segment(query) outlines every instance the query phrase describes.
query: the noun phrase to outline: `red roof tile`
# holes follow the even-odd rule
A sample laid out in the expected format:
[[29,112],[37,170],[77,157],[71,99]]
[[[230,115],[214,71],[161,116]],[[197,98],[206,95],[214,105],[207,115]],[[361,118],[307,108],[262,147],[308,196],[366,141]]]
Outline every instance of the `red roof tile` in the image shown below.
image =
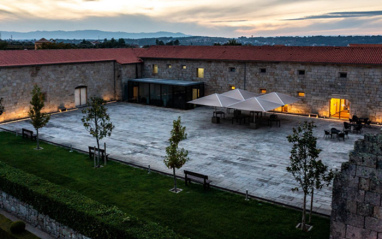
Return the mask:
[[287,62],[310,63],[330,63],[353,64],[382,64],[382,47],[325,47],[269,46],[152,46],[146,51],[140,53],[138,57],[145,58],[180,59],[223,60],[244,61],[267,62]]
[[143,51],[146,49],[125,48],[121,49],[76,49],[54,50],[30,50],[0,51],[0,66],[17,66],[38,65],[55,64],[74,63],[89,62],[112,61],[114,60],[121,64],[138,63],[142,61],[137,57],[138,53]]

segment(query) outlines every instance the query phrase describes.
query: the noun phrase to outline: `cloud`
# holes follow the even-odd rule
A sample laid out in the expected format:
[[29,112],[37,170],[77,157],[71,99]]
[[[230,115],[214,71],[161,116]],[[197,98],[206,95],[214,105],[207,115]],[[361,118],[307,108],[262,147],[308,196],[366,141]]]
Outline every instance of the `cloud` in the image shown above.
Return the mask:
[[211,23],[225,23],[240,22],[246,22],[249,20],[223,20],[221,21],[211,21]]
[[340,18],[344,18],[363,17],[367,17],[382,16],[382,11],[362,11],[358,12],[333,12],[325,14],[320,15],[308,16],[300,18],[288,19],[285,20],[299,20],[318,19],[325,19]]

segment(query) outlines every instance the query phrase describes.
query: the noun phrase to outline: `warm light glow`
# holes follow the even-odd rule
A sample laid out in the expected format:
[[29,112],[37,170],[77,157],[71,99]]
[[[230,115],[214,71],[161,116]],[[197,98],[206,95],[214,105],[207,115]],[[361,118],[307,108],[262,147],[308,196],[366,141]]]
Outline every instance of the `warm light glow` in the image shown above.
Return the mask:
[[158,74],[158,66],[159,65],[155,64],[153,66],[153,72],[151,73],[155,74]]
[[182,65],[182,69],[186,69],[186,65]]
[[197,77],[200,78],[204,78],[204,68],[197,68]]
[[231,85],[230,88],[231,90],[235,90],[237,88],[233,85]]
[[260,93],[263,94],[265,94],[267,92],[266,89],[260,89]]
[[303,92],[298,92],[298,96],[301,97],[305,97],[305,93]]

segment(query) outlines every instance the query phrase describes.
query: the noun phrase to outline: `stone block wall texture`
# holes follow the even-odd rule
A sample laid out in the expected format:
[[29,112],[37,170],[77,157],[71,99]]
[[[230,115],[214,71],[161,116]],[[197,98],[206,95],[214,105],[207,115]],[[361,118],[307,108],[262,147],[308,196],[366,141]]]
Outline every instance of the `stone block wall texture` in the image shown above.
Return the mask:
[[59,107],[64,107],[68,109],[75,108],[75,88],[81,86],[87,86],[87,97],[97,96],[102,98],[107,101],[114,100],[122,100],[122,79],[136,78],[136,68],[135,64],[127,65],[121,65],[112,61],[110,62],[78,63],[74,64],[45,65],[37,66],[13,67],[6,67],[0,68],[0,97],[4,98],[3,103],[5,111],[0,117],[0,122],[28,117],[28,111],[30,106],[31,94],[34,85],[37,84],[46,95],[46,100],[43,112],[57,112]]
[[[382,122],[382,66],[376,66],[348,65],[296,63],[281,63],[220,61],[192,60],[175,60],[145,59],[143,67],[143,77],[198,81],[205,81],[205,94],[220,93],[230,90],[230,85],[234,85],[237,88],[244,89],[255,92],[260,92],[260,89],[265,89],[269,92],[276,92],[285,93],[297,97],[299,92],[304,92],[306,97],[300,97],[301,101],[288,106],[288,112],[305,114],[318,112],[320,116],[329,117],[329,106],[331,98],[340,98],[350,100],[350,115],[356,114],[359,117],[368,117],[374,122]],[[197,78],[197,68],[204,68],[204,78]],[[153,75],[153,64],[158,65],[158,73]],[[347,72],[347,78],[340,78],[340,72]],[[305,75],[299,75],[299,70],[305,70]],[[261,74],[262,67],[266,72]],[[234,72],[230,71],[230,68],[235,68]],[[185,65],[186,69],[181,68]],[[171,64],[171,68],[167,67]]]
[[46,232],[55,238],[76,239],[91,239],[83,235],[66,226],[59,223],[48,216],[42,214],[37,211],[31,206],[4,192],[0,191],[0,207],[5,210],[15,215],[21,219],[27,222],[33,226],[38,228]]
[[382,239],[382,133],[377,135],[365,135],[364,139],[356,141],[354,151],[349,155],[350,160],[342,165],[340,174],[336,176],[333,186],[332,213],[331,218],[331,239]]

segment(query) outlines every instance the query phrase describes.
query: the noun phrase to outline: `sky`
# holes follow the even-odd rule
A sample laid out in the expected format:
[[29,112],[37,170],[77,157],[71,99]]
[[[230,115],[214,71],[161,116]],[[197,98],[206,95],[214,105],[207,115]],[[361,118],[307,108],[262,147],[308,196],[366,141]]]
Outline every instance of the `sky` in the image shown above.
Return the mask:
[[155,32],[159,31],[180,32],[191,35],[206,36],[235,37],[246,36],[300,36],[323,35],[382,35],[382,0],[329,0],[325,1],[311,0],[238,0],[234,1],[220,0],[81,0],[0,0],[0,31],[10,31],[27,32],[39,30],[62,30],[66,31],[79,30],[92,30],[119,31],[135,33],[142,32]]

